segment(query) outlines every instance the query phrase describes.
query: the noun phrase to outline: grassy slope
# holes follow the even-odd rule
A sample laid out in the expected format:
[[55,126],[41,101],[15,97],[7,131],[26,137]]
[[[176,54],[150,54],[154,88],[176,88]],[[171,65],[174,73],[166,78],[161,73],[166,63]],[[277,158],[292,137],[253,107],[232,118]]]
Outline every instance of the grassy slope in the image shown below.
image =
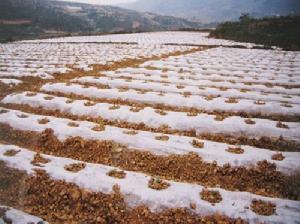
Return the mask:
[[218,26],[216,30],[212,31],[210,35],[211,37],[228,39],[233,40],[244,42],[251,42],[268,46],[278,46],[288,50],[300,50],[300,16],[293,16],[279,17],[258,19],[254,19],[247,16],[242,16],[239,22],[227,22],[222,24]]
[[[183,19],[167,16],[162,16],[154,14],[147,14],[121,8],[108,6],[100,6],[85,4],[62,2],[57,2],[45,0],[0,0],[0,42],[23,39],[28,39],[49,37],[71,35],[88,35],[93,34],[138,32],[147,31],[174,30],[182,28],[198,28],[200,24]],[[69,6],[75,6],[81,8],[79,12],[69,12],[65,9]],[[7,24],[7,21],[17,21],[22,20],[30,21],[26,24]],[[138,28],[133,25],[138,23]]]

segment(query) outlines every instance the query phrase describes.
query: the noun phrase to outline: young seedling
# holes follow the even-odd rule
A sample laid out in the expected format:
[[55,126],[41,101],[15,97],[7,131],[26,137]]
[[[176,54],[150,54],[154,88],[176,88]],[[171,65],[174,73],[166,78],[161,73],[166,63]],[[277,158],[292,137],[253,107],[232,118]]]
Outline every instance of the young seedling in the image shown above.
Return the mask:
[[277,153],[273,155],[272,155],[271,159],[273,160],[280,161],[284,160],[285,158],[282,153]]
[[17,116],[17,117],[22,118],[28,118],[28,115],[24,114],[20,114],[18,115]]
[[192,95],[191,92],[184,92],[183,95],[185,98],[188,98]]
[[276,205],[270,202],[262,201],[263,200],[258,200],[254,199],[251,204],[251,209],[254,213],[265,216],[269,216],[275,214],[276,210]]
[[225,100],[225,103],[235,104],[239,102],[237,99],[233,98],[228,98],[230,99]]
[[21,150],[17,150],[12,149],[5,151],[3,154],[3,155],[8,157],[12,157],[19,153],[20,151]]
[[169,140],[169,136],[162,135],[160,136],[156,136],[155,139],[161,141],[168,141]]
[[68,99],[67,101],[66,99],[66,104],[70,104],[74,102],[74,100]]
[[162,110],[157,109],[156,111],[155,109],[155,113],[157,113],[163,116],[167,115],[167,112],[166,112]]
[[244,153],[244,149],[243,149],[240,147],[228,147],[228,149],[226,149],[227,152],[235,154],[243,154]]
[[278,121],[276,125],[277,128],[289,129],[289,126],[279,121]]
[[169,183],[162,180],[158,177],[154,177],[156,178],[151,178],[148,183],[148,187],[156,190],[162,190],[167,189],[170,185]]
[[83,104],[87,107],[88,107],[96,105],[96,103],[92,101],[88,101]]
[[43,157],[38,153],[36,153],[32,161],[31,162],[32,165],[42,167],[41,163],[42,164],[48,164],[46,163],[50,162],[50,160]]
[[79,125],[77,123],[73,122],[69,122],[68,125],[70,127],[79,127]]
[[141,111],[142,110],[144,109],[141,107],[131,107],[130,111],[136,113]]
[[8,113],[9,111],[4,109],[0,109],[0,114]]
[[45,118],[41,118],[43,119],[40,119],[39,118],[38,123],[44,125],[42,124],[46,124],[50,122],[49,119]]
[[114,170],[110,170],[107,174],[109,176],[114,177],[120,179],[124,179],[126,177],[126,173],[123,171],[119,171],[116,169],[112,169]]
[[96,132],[100,132],[105,131],[105,125],[98,125],[96,126],[95,126],[91,129]]
[[191,144],[192,144],[194,148],[203,148],[204,146],[204,142],[199,141],[194,139]]
[[212,191],[207,189],[203,189],[200,194],[201,199],[209,202],[213,204],[218,203],[222,201],[222,197],[220,193],[218,192],[220,191]]
[[177,89],[184,89],[186,87],[182,85],[177,85],[177,87],[176,85]]
[[284,103],[280,105],[283,107],[292,108],[293,106],[291,104],[287,103]]
[[123,131],[124,134],[131,135],[136,135],[139,133],[136,131]]
[[115,104],[112,105],[114,106],[109,107],[109,110],[115,110],[120,109],[120,106]]
[[122,88],[118,89],[118,92],[128,92],[130,90],[127,88]]
[[250,119],[245,119],[244,121],[246,124],[253,125],[256,123],[255,121],[249,118]]
[[26,96],[31,97],[36,96],[38,94],[33,92],[28,92],[27,91]]
[[226,116],[225,115],[217,114],[214,119],[214,120],[218,121],[222,121],[226,119]]
[[264,101],[260,100],[256,100],[254,103],[257,105],[265,105],[267,103]]
[[75,163],[67,165],[66,166],[65,164],[64,169],[70,172],[76,173],[82,170],[86,167],[86,164],[84,163]]
[[209,95],[205,97],[205,100],[210,101],[214,100],[216,97],[212,95]]
[[198,116],[198,112],[196,111],[191,111],[187,113],[187,116],[193,117]]
[[51,100],[55,98],[52,96],[45,96],[44,99],[47,100]]

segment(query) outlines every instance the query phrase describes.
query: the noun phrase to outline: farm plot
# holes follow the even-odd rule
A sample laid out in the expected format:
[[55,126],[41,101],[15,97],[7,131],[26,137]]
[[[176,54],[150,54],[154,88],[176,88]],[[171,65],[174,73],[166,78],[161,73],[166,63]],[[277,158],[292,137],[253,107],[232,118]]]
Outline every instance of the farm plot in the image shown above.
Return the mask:
[[181,45],[179,44],[188,45],[214,45],[221,46],[219,45],[229,46],[238,45],[246,47],[253,47],[254,45],[250,43],[243,43],[226,40],[218,39],[208,38],[209,33],[203,32],[153,32],[151,33],[123,34],[117,35],[90,36],[76,37],[66,37],[50,39],[37,40],[33,40],[21,41],[28,43],[43,43],[47,42],[56,43],[63,43],[74,42],[81,43],[79,42],[90,43],[94,43],[98,42],[103,43],[128,43],[151,44],[168,44]]
[[22,44],[5,44],[0,45],[0,77],[13,77],[17,78],[29,76],[32,77],[39,77],[45,79],[54,79],[53,74],[70,72],[73,69],[80,69],[86,71],[92,70],[92,65],[112,65],[113,63],[131,59],[149,58],[155,56],[160,56],[174,52],[180,52],[192,49],[192,47],[178,46],[145,45],[131,45],[109,44],[72,44],[68,43],[56,44]]
[[[1,49],[7,49],[1,57],[3,67],[19,68],[20,75],[30,67],[33,78],[3,74],[0,84],[10,86],[0,96],[0,222],[54,223],[188,223],[224,223],[297,223],[300,218],[299,178],[300,162],[300,53],[270,50],[241,49],[226,47],[197,47],[186,46],[200,34],[180,32],[171,33],[160,33],[79,37],[32,41],[2,45]],[[128,42],[122,44],[78,43],[83,41],[88,42]],[[164,45],[168,39],[178,45]],[[204,41],[217,43],[217,40],[208,39]],[[66,70],[58,72],[57,67]],[[39,72],[48,75],[40,77]],[[48,54],[41,53],[47,48]]]

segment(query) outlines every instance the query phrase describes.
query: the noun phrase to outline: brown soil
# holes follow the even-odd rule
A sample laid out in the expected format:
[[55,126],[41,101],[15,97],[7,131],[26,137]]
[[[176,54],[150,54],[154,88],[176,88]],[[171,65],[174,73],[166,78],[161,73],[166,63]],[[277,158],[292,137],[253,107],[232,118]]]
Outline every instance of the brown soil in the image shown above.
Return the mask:
[[276,151],[285,151],[296,152],[300,151],[300,145],[297,143],[292,141],[288,141],[283,138],[284,137],[274,138],[267,137],[253,138],[249,138],[246,136],[236,136],[238,137],[222,134],[214,134],[206,133],[198,136],[200,138],[201,138],[212,141],[221,142],[234,145],[247,145],[256,147],[260,148],[264,148]]
[[[72,120],[88,121],[97,123],[101,120],[100,125],[107,125],[136,130],[137,131],[143,130],[144,131],[148,131],[167,134],[174,134],[191,137],[197,137],[203,139],[219,142],[235,145],[248,145],[260,148],[265,148],[276,151],[300,151],[300,144],[290,140],[286,140],[282,137],[277,138],[263,137],[258,139],[254,138],[250,138],[247,136],[236,136],[221,134],[213,134],[207,133],[201,134],[197,136],[194,130],[189,131],[185,131],[173,130],[169,127],[163,125],[157,128],[150,127],[142,123],[133,123],[117,120],[109,120],[98,117],[95,118],[87,116],[78,116],[56,110],[46,110],[42,108],[34,108],[26,105],[7,104],[6,107],[17,110],[21,110],[25,112],[43,115],[47,116],[51,116],[71,119]],[[0,102],[0,106],[4,106],[1,104]]]
[[157,176],[164,179],[194,183],[198,183],[208,187],[214,187],[219,186],[228,190],[233,190],[246,191],[266,196],[286,198],[300,200],[299,195],[299,189],[297,186],[300,182],[300,174],[293,176],[286,176],[276,170],[276,166],[265,161],[259,162],[254,168],[236,167],[232,167],[228,165],[220,166],[215,163],[204,162],[197,154],[193,153],[186,155],[177,155],[161,156],[155,155],[149,152],[144,152],[136,150],[130,150],[111,141],[88,141],[79,137],[70,138],[61,143],[53,134],[53,130],[49,129],[42,133],[26,132],[14,130],[8,126],[0,125],[0,139],[10,144],[15,144],[29,148],[35,151],[51,155],[70,158],[87,162],[98,163],[118,167],[121,169],[146,173],[151,176]]
[[251,206],[251,210],[257,214],[265,216],[269,216],[275,214],[276,210],[276,205],[270,202],[266,202],[261,200],[253,200]]
[[26,184],[27,191],[25,200],[25,211],[39,216],[54,224],[71,223],[118,223],[123,224],[132,223],[136,224],[141,223],[149,224],[154,223],[174,223],[183,224],[187,223],[191,224],[202,223],[245,223],[240,219],[230,219],[226,217],[218,215],[206,217],[201,217],[194,214],[185,209],[171,209],[156,213],[152,213],[146,206],[141,206],[130,210],[126,205],[123,197],[117,184],[113,188],[113,193],[109,194],[97,193],[86,191],[73,184],[67,183],[63,181],[57,181],[50,179],[43,171],[37,171],[37,176],[32,176],[27,179]]
[[16,170],[11,168],[7,167],[3,161],[0,161],[0,204],[3,205],[8,206],[15,207],[21,203],[22,202],[23,194],[24,180],[27,174],[25,172]]

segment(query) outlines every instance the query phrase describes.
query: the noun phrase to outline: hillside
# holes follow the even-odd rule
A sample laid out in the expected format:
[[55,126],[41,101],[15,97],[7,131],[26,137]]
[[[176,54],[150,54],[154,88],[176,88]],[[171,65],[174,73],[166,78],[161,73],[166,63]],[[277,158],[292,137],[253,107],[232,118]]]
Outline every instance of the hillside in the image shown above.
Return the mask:
[[285,15],[293,13],[300,13],[300,1],[296,0],[225,0],[186,0],[182,1],[174,0],[137,0],[136,2],[120,5],[120,6],[136,10],[154,12],[161,14],[190,18],[204,23],[221,22],[233,20],[237,20],[242,13],[250,13],[251,15],[261,17],[273,15]]
[[278,17],[270,18],[256,19],[252,18],[247,15],[241,16],[241,17],[239,22],[227,22],[222,24],[218,26],[216,30],[212,31],[210,34],[211,37],[228,39],[238,41],[247,42],[251,42],[259,44],[263,44],[269,46],[278,46],[288,50],[300,50],[300,38],[299,40],[300,32],[300,16],[294,16]]
[[186,28],[198,28],[200,24],[183,19],[167,16],[161,16],[151,13],[141,13],[131,10],[115,7],[63,2],[43,0],[2,0],[0,3],[0,41],[34,38],[38,38],[69,35],[114,33],[123,32],[155,31],[164,30],[170,30]]

